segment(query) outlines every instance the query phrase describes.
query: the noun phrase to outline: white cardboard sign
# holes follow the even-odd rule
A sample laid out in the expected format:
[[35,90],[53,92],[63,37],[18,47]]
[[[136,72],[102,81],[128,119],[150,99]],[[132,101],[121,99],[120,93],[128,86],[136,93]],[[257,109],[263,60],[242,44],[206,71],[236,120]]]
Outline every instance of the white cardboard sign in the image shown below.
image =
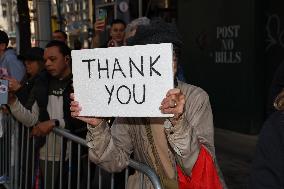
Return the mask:
[[168,90],[174,87],[173,72],[173,48],[171,43],[165,43],[161,44],[155,44],[117,47],[75,50],[72,51],[72,63],[73,81],[75,100],[78,101],[82,109],[79,116],[114,117],[169,117],[173,115],[169,114],[162,114],[159,109],[160,105]]

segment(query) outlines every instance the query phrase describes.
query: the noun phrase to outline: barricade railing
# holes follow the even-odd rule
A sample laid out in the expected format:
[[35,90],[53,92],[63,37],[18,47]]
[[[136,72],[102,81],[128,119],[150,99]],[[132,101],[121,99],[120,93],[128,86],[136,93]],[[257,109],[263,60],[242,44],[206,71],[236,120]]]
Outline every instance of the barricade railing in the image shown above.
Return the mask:
[[[27,189],[31,188],[36,189],[51,189],[58,188],[69,189],[112,188],[127,188],[127,181],[130,174],[134,171],[140,172],[140,189],[145,188],[144,184],[144,179],[149,179],[154,189],[161,189],[160,180],[153,170],[147,166],[134,160],[130,160],[129,165],[122,173],[108,173],[91,162],[88,157],[88,148],[85,140],[68,132],[67,130],[59,128],[54,128],[52,133],[43,139],[36,138],[30,136],[31,129],[20,125],[10,116],[4,116],[2,121],[3,131],[3,135],[0,139],[0,185],[3,184],[6,188],[13,189]],[[56,156],[59,147],[60,151],[59,158]],[[44,158],[42,158],[42,152],[46,152]],[[51,150],[51,156],[49,150]]]
[[[19,165],[18,156],[19,158],[19,153],[17,143],[17,139],[19,136],[19,123],[8,114],[0,112],[0,128],[2,132],[1,131],[0,142],[0,185],[2,184],[8,188],[17,188],[18,182],[18,177],[16,176],[18,173]],[[11,178],[14,178],[12,182]]]

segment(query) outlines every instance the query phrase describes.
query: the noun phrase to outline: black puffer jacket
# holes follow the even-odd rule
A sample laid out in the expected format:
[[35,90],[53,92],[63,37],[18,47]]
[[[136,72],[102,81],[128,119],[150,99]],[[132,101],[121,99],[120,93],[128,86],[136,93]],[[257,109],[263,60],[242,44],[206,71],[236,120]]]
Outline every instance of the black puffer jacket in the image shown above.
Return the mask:
[[256,149],[255,158],[253,162],[249,184],[249,189],[284,189],[284,112],[279,111],[272,114],[267,120],[264,124],[263,128],[259,136],[259,140]]
[[76,135],[82,138],[85,138],[87,130],[86,123],[79,120],[71,117],[70,106],[71,99],[69,94],[73,92],[73,88],[72,84],[73,82],[72,78],[72,74],[63,80],[59,80],[55,78],[48,74],[45,70],[44,72],[40,73],[36,80],[32,89],[31,88],[31,93],[29,98],[26,104],[27,107],[32,107],[32,106],[36,100],[39,107],[39,121],[45,121],[50,119],[49,115],[47,111],[48,97],[52,90],[57,87],[61,87],[63,89],[63,93],[58,96],[63,96],[63,108],[65,124],[65,129],[70,130],[71,133]]

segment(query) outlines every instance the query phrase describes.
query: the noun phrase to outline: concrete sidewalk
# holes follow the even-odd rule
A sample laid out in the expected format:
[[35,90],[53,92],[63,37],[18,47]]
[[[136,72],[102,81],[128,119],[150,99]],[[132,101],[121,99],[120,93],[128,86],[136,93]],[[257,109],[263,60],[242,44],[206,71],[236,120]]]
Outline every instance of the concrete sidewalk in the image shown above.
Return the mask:
[[250,167],[254,154],[255,148],[257,141],[257,136],[253,135],[248,135],[242,134],[235,132],[222,129],[215,128],[215,138],[216,154],[219,164],[224,176],[227,185],[229,189],[247,189],[247,183],[249,175]]

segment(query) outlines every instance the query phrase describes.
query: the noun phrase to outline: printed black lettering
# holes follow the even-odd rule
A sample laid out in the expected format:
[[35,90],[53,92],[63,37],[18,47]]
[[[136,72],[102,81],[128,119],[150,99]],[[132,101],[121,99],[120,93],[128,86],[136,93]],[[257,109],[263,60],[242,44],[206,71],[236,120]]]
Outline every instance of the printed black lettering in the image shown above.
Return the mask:
[[108,63],[108,59],[106,59],[106,67],[105,68],[101,68],[101,65],[99,59],[98,60],[98,65],[99,79],[101,79],[101,71],[105,71],[103,70],[107,71],[107,77],[109,80],[109,70]]
[[95,59],[90,59],[88,60],[82,60],[82,62],[87,62],[88,64],[88,68],[89,78],[91,78],[91,68],[90,64],[91,62],[97,60]]
[[114,84],[112,87],[110,92],[108,88],[105,84],[105,87],[109,95],[108,106],[110,104],[112,95],[114,90]]
[[143,56],[141,56],[141,64],[140,68],[141,66],[140,71],[138,68],[131,58],[129,56],[129,60],[130,74],[131,79],[132,77],[132,66],[134,66],[138,72],[139,72],[141,76],[144,76],[143,65]]
[[160,55],[154,60],[156,61],[152,62],[152,56],[150,56],[150,75],[151,77],[153,73],[151,72],[154,71],[157,75],[161,76],[161,75],[157,70],[153,68],[154,64],[157,64],[155,63],[159,60],[160,56]]
[[[129,104],[131,97],[131,93],[130,89],[126,86],[125,85],[121,85],[117,90],[117,100],[122,104]],[[126,88],[124,89],[128,90],[129,96],[127,101],[126,102],[122,102],[119,97],[119,92],[122,88]]]
[[[126,76],[122,70],[118,60],[116,57],[115,60],[114,67],[112,75],[112,80],[114,77],[114,72],[116,71],[120,71],[121,73],[124,77],[125,79],[126,77]],[[116,68],[116,66],[117,64],[118,68]]]
[[136,99],[136,95],[135,84],[133,84],[133,96],[134,100],[137,104],[141,104],[145,102],[145,84],[143,84],[143,90],[142,101],[138,102]]

